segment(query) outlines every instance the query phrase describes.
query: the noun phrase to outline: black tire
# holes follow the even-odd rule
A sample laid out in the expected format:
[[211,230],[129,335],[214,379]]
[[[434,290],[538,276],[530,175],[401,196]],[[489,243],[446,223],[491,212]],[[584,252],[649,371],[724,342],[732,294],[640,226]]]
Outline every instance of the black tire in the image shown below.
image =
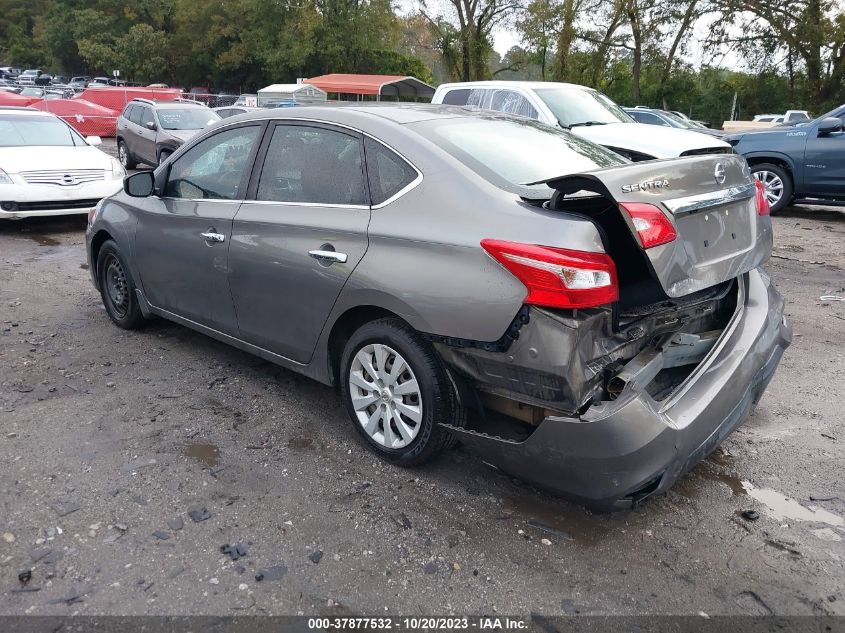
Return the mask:
[[135,291],[135,286],[128,266],[119,251],[114,241],[108,240],[102,246],[97,257],[97,277],[104,306],[109,317],[116,326],[125,329],[135,329],[143,325],[145,319],[141,311]]
[[[464,426],[465,413],[443,363],[431,344],[401,321],[394,318],[385,318],[368,323],[356,331],[347,342],[341,358],[339,380],[341,393],[352,423],[371,450],[384,459],[403,466],[415,466],[431,460],[443,450],[455,444],[456,440],[450,432],[440,426],[440,422],[456,426]],[[415,437],[404,448],[389,448],[372,438],[365,430],[353,406],[350,382],[353,360],[358,352],[373,344],[385,345],[399,353],[410,368],[418,384],[422,409],[422,417]],[[383,420],[377,424],[383,427]]]
[[138,163],[134,159],[128,149],[127,145],[123,140],[119,140],[117,145],[118,149],[118,159],[126,170],[135,169]]
[[160,165],[165,162],[172,153],[170,150],[162,150],[159,152],[158,159],[158,165]]
[[794,188],[791,174],[780,165],[769,163],[758,163],[751,166],[751,172],[755,179],[765,179],[760,177],[764,174],[770,174],[776,176],[782,184],[782,187],[779,198],[775,203],[770,202],[770,213],[775,214],[790,204],[793,200]]

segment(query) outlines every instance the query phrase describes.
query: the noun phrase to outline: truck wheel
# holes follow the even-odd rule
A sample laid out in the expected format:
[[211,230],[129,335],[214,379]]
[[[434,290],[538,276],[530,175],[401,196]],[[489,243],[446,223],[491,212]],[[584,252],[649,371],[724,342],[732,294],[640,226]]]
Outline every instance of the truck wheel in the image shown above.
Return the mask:
[[386,318],[366,324],[354,333],[346,344],[341,360],[340,385],[343,399],[354,426],[374,452],[388,461],[408,466],[426,463],[454,442],[452,435],[437,423],[463,426],[465,413],[442,361],[429,342],[398,319]]
[[787,171],[782,167],[778,165],[769,163],[760,163],[751,166],[751,171],[754,178],[761,181],[765,187],[766,196],[770,205],[770,213],[775,214],[786,206],[791,203],[793,195],[793,186],[791,177]]

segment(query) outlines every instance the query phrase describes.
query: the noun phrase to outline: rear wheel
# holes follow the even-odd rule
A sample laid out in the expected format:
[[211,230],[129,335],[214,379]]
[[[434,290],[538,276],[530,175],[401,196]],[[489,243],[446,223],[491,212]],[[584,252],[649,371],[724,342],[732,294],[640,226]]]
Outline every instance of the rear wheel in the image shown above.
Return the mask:
[[97,261],[97,273],[103,304],[110,319],[119,327],[126,329],[134,329],[140,327],[145,320],[141,311],[135,291],[135,286],[129,270],[114,241],[108,240],[101,247]]
[[347,409],[355,427],[372,450],[385,459],[404,465],[416,465],[428,461],[454,442],[450,433],[438,423],[463,426],[464,413],[442,361],[428,342],[398,319],[386,318],[369,323],[355,332],[347,343],[341,361],[340,386]]
[[125,142],[120,140],[117,147],[118,151],[118,158],[122,166],[128,170],[137,168],[137,162],[132,157]]
[[791,178],[788,172],[782,167],[776,164],[764,163],[760,163],[751,166],[751,171],[754,178],[762,182],[765,188],[765,194],[770,206],[770,212],[773,214],[779,211],[789,204],[792,200],[793,194],[793,187]]

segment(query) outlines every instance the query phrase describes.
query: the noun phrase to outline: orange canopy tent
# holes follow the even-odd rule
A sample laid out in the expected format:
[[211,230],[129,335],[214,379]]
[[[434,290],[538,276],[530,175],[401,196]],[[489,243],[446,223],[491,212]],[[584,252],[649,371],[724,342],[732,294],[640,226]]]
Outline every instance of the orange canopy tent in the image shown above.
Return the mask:
[[414,77],[408,76],[381,75],[343,74],[329,74],[307,79],[304,82],[313,85],[328,93],[345,94],[364,96],[388,97],[409,98],[431,98],[435,91],[434,87]]

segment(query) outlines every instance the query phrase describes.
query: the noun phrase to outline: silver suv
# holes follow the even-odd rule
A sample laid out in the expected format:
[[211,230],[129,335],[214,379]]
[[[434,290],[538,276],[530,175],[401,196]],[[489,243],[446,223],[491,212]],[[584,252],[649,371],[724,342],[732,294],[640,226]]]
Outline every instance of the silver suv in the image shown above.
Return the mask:
[[117,139],[119,160],[125,169],[135,169],[139,162],[154,166],[162,163],[179,147],[209,124],[219,120],[220,116],[207,107],[194,101],[177,99],[172,101],[158,102],[137,97],[127,104],[117,121]]

